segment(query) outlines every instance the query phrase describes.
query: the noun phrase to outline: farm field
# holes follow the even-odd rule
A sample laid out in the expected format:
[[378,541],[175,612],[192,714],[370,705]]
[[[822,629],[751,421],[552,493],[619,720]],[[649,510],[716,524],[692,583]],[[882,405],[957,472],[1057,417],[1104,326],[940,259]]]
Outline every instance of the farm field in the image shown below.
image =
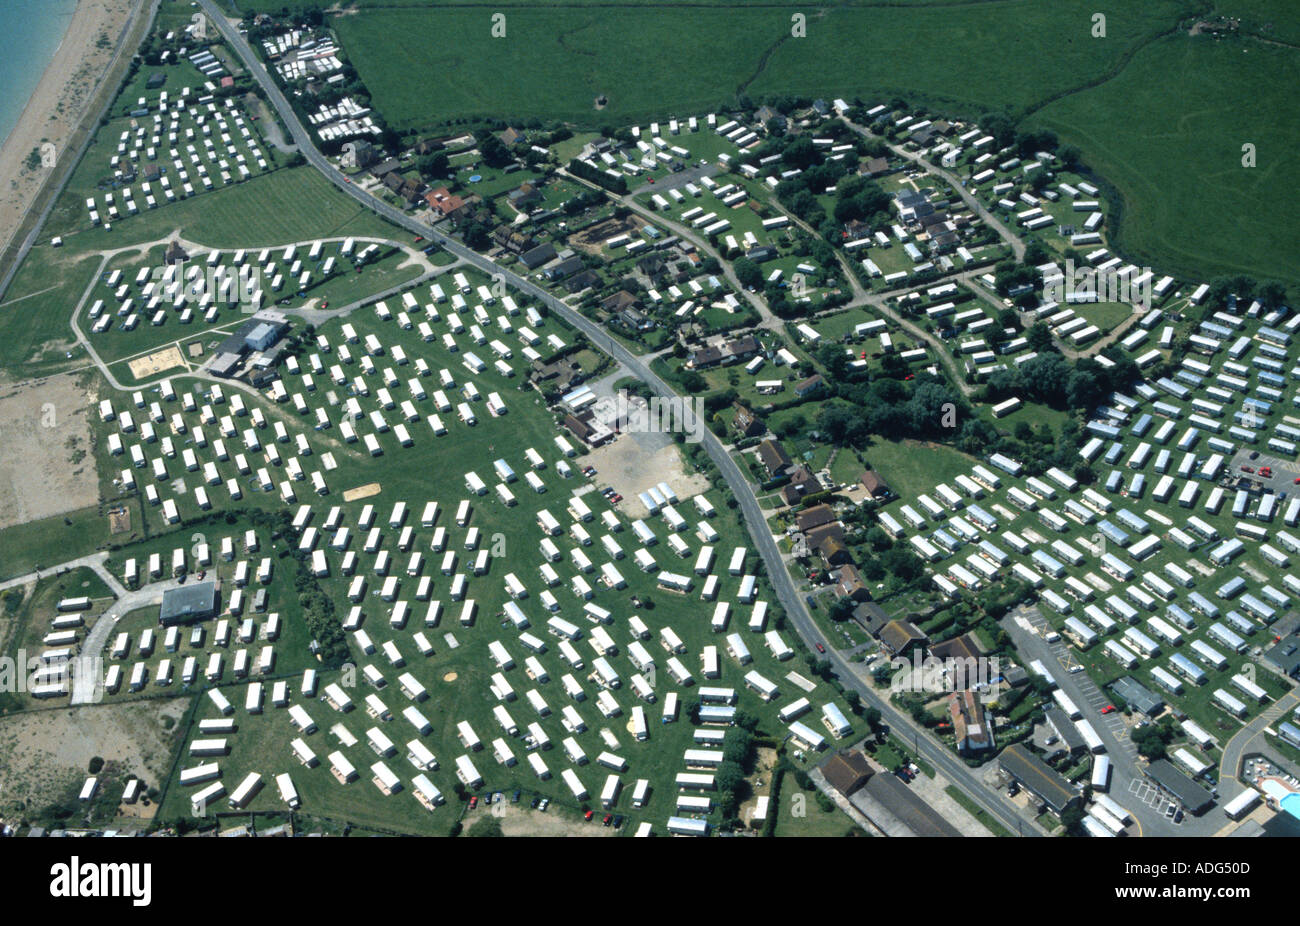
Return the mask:
[[[1032,117],[1030,124],[1050,129],[1085,151],[1086,163],[1118,191],[1124,205],[1118,228],[1110,228],[1110,239],[1135,259],[1194,280],[1241,272],[1286,282],[1294,298],[1300,279],[1300,240],[1294,223],[1281,222],[1276,205],[1300,184],[1300,167],[1287,153],[1300,144],[1300,124],[1268,115],[1285,110],[1282,88],[1300,81],[1300,51],[1246,40],[1216,42],[1206,38],[1167,37],[1152,43],[1135,56],[1119,74],[1101,86],[1051,102]],[[1242,144],[1254,144],[1258,166],[1244,168]],[[1232,234],[1225,234],[1221,217],[1233,215]],[[1102,114],[1122,111],[1129,115],[1120,121]],[[1258,105],[1240,106],[1241,99],[1252,99]]]
[[[1293,234],[1269,207],[1297,184],[1284,154],[1298,143],[1296,123],[1266,116],[1287,107],[1277,95],[1296,82],[1282,77],[1299,67],[1294,48],[1263,45],[1251,38],[1222,41],[1170,33],[1192,6],[1172,0],[1142,5],[1108,17],[1105,39],[1091,37],[1093,7],[1079,0],[1063,3],[998,0],[954,7],[923,4],[862,8],[848,3],[809,17],[806,38],[790,38],[790,8],[749,9],[739,18],[733,6],[650,10],[636,2],[607,8],[510,9],[507,39],[493,40],[483,14],[415,4],[368,9],[333,22],[379,109],[399,128],[427,128],[449,120],[477,116],[560,119],[585,127],[636,122],[724,106],[740,91],[755,99],[784,95],[901,98],[969,118],[991,111],[1030,115],[1028,125],[1050,128],[1083,150],[1085,164],[1112,182],[1124,201],[1111,235],[1132,257],[1185,274],[1249,273],[1300,284],[1300,269],[1291,258],[1300,248],[1276,246]],[[423,27],[433,15],[446,33],[460,35],[458,67],[436,66],[446,93],[421,94],[411,71],[435,67],[423,48]],[[497,44],[538,33],[558,36],[557,42],[530,42],[511,53],[519,71],[549,75],[541,87],[521,82],[487,97]],[[1246,17],[1246,29],[1286,41],[1294,32],[1279,2],[1244,0],[1222,8]],[[670,82],[627,65],[646,56],[625,53],[628,42],[643,43],[647,51],[671,45],[676,63]],[[945,35],[945,66],[928,57],[895,54],[917,34]],[[1250,203],[1246,232],[1224,239],[1214,217],[1232,214],[1242,200]],[[1239,167],[1243,142],[1256,144],[1261,165],[1253,171]],[[1241,99],[1277,100],[1277,106],[1240,107]],[[677,20],[687,15],[705,20],[683,29]],[[608,105],[597,111],[591,101],[607,94]],[[1178,203],[1198,205],[1191,218]],[[1130,115],[1120,121],[1104,114],[1122,111]]]

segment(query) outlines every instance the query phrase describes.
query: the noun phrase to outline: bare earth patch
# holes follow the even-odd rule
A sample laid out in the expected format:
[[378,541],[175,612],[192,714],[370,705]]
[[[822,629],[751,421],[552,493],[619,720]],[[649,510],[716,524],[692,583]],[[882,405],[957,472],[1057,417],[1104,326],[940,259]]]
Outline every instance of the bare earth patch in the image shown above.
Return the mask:
[[[29,799],[35,808],[57,797],[70,780],[83,781],[91,759],[97,756],[143,778],[147,786],[159,786],[171,767],[171,753],[175,731],[189,699],[178,698],[24,713],[0,719],[0,814],[13,815]],[[172,717],[171,729],[164,729],[162,717]]]
[[611,836],[617,832],[612,828],[601,825],[598,817],[591,822],[573,818],[561,813],[536,811],[523,804],[504,803],[489,806],[481,805],[480,810],[472,811],[465,819],[465,833],[472,836],[474,827],[481,820],[494,815],[500,816],[502,833],[505,837],[530,836],[586,836],[590,837]]
[[130,532],[131,527],[131,518],[130,509],[124,506],[120,506],[109,511],[109,516],[110,534],[118,534]]
[[380,493],[382,486],[378,483],[372,483],[346,490],[343,494],[343,501],[349,502],[361,499],[372,497]]
[[443,677],[443,681],[448,683],[455,682],[459,675],[455,672],[447,672]]
[[95,396],[76,383],[75,375],[64,374],[0,390],[0,472],[0,528],[50,517],[98,504],[99,494],[88,416]]
[[661,435],[644,435],[632,433],[619,436],[615,441],[591,451],[582,461],[595,467],[597,485],[608,485],[625,498],[618,505],[628,517],[641,518],[648,516],[648,511],[638,499],[638,494],[662,481],[667,482],[681,501],[710,489],[707,478],[699,474],[685,472],[681,454],[675,444],[670,442],[656,450],[648,450],[646,438],[661,438]]
[[129,361],[129,367],[133,376],[138,380],[143,379],[169,369],[186,366],[179,348],[173,345],[167,348],[133,360]]

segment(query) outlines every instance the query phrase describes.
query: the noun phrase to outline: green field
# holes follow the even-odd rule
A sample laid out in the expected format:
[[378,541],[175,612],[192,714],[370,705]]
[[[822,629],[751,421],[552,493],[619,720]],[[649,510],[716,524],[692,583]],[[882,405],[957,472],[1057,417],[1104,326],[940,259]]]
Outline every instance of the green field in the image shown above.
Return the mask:
[[[127,249],[163,239],[173,234],[216,248],[250,248],[280,245],[316,238],[355,235],[404,240],[406,235],[338,191],[314,169],[303,167],[278,170],[240,184],[144,212],[107,231],[101,227],[67,235],[61,248],[52,247],[46,234],[25,260],[0,305],[0,372],[14,378],[42,375],[85,364],[86,353],[73,345],[67,321],[99,266],[101,251]],[[51,225],[82,223],[85,204],[66,192],[56,206]],[[129,260],[133,253],[127,250],[120,260]],[[143,347],[155,343],[142,338]]]
[[[1199,281],[1241,271],[1262,278],[1281,278],[1293,287],[1300,281],[1300,232],[1279,207],[1300,184],[1300,164],[1292,154],[1300,143],[1300,122],[1274,115],[1293,111],[1288,90],[1300,81],[1300,50],[1251,42],[1179,37],[1163,38],[1144,49],[1110,82],[1048,105],[1033,116],[1033,123],[1053,130],[1082,149],[1089,165],[1119,192],[1123,207],[1120,224],[1108,234],[1124,252],[1159,269]],[[1256,146],[1257,167],[1242,167],[1243,144]]]
[[[809,14],[806,38],[791,37],[791,17],[800,7],[741,8],[726,4],[655,8],[639,3],[514,8],[506,4],[507,36],[493,39],[489,12],[409,1],[335,18],[332,23],[379,109],[398,129],[425,129],[456,119],[486,117],[569,121],[582,128],[624,124],[733,106],[739,94],[755,101],[783,95],[860,97],[880,103],[894,97],[969,119],[996,110],[1050,129],[1083,150],[1085,163],[1115,185],[1125,206],[1110,233],[1127,254],[1192,278],[1236,271],[1300,283],[1296,232],[1275,207],[1296,185],[1297,120],[1274,118],[1290,110],[1287,94],[1296,83],[1296,29],[1281,0],[1239,0],[1217,4],[1221,12],[1244,16],[1243,31],[1292,44],[1264,44],[1253,38],[1191,38],[1177,28],[1196,9],[1192,3],[1162,0],[1108,12],[1105,37],[1092,36],[1094,3],[1003,0],[976,3],[840,4]],[[1248,171],[1239,165],[1243,143],[1256,144],[1260,166]],[[662,58],[672,66],[646,71],[637,62]],[[919,35],[941,53],[913,53]],[[428,51],[431,28],[442,37],[437,55]],[[1224,235],[1220,223],[1231,217],[1235,234]],[[603,93],[609,104],[597,111],[592,101]],[[501,61],[515,79],[503,82]],[[435,80],[441,92],[423,92]]]

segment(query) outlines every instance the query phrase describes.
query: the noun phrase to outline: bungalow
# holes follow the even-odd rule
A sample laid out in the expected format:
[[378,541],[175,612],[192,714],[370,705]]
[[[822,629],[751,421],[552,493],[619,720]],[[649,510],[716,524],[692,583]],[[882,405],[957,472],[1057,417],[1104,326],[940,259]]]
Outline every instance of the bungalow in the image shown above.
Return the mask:
[[420,198],[420,191],[424,185],[416,179],[406,179],[398,190],[394,191],[409,205],[414,205]]
[[798,504],[808,495],[822,491],[822,485],[813,473],[805,467],[800,466],[789,474],[791,479],[788,484],[781,489],[781,496],[785,504],[792,506]]
[[805,397],[816,392],[824,386],[824,382],[823,377],[819,374],[813,374],[813,375],[795,385],[794,388],[795,394],[799,397]]
[[868,158],[863,164],[861,170],[862,174],[868,177],[874,177],[883,175],[891,172],[887,158],[883,157]]
[[535,246],[519,254],[519,261],[529,270],[533,270],[553,260],[557,255],[554,245],[548,242]]
[[796,515],[796,523],[799,531],[805,533],[816,528],[835,522],[837,518],[834,512],[829,505],[823,503],[810,507]]
[[637,298],[626,290],[621,290],[602,300],[601,304],[605,311],[615,314],[639,305]]
[[785,117],[771,106],[763,105],[755,113],[756,120],[770,132],[774,131],[778,133],[784,132],[787,123]]
[[893,494],[892,490],[878,474],[868,469],[859,477],[859,481],[870,497],[874,499],[890,498]]
[[445,187],[440,187],[424,195],[424,198],[428,206],[442,217],[447,217],[463,208],[466,201],[461,197],[452,193]]
[[995,748],[993,730],[988,714],[973,691],[966,689],[951,693],[948,698],[948,708],[952,723],[956,747],[959,754],[968,755]]
[[536,246],[536,241],[532,236],[513,230],[509,225],[502,225],[493,231],[493,238],[496,243],[510,253],[520,255]]
[[886,624],[879,633],[879,639],[882,645],[894,656],[904,656],[914,645],[925,645],[928,641],[928,637],[909,621],[901,619],[895,619]]
[[998,759],[1000,770],[1041,801],[1054,813],[1058,815],[1079,800],[1079,796],[1064,778],[1052,769],[1023,745],[1017,743],[1006,748]]
[[590,410],[580,415],[571,414],[564,417],[563,425],[576,437],[592,447],[601,446],[614,438],[614,432],[596,420]]
[[400,161],[395,158],[388,158],[373,167],[370,172],[376,179],[381,179],[390,173],[400,170],[401,166]]
[[525,183],[516,189],[509,192],[508,197],[510,204],[521,211],[526,207],[534,203],[541,201],[543,197],[540,191],[532,183]]
[[982,656],[982,651],[970,633],[964,633],[956,637],[933,645],[929,649],[929,655],[942,662],[950,660],[958,660],[967,665],[975,665],[971,660],[976,660]]
[[566,279],[563,285],[568,293],[575,294],[587,289],[601,285],[601,278],[591,270],[584,270]]
[[751,334],[738,338],[724,341],[720,344],[702,347],[693,352],[686,365],[688,369],[697,370],[707,369],[720,364],[729,364],[748,360],[760,352],[760,345]]
[[584,269],[584,263],[578,255],[572,255],[565,258],[557,265],[548,269],[543,272],[546,279],[552,282],[564,280]]
[[525,140],[525,136],[513,127],[508,127],[499,135],[500,139],[506,146],[511,147]]
[[842,565],[852,561],[852,557],[844,543],[845,532],[840,522],[836,521],[810,530],[804,536],[805,543],[810,551],[819,555],[829,567]]
[[858,602],[869,600],[871,596],[868,588],[861,575],[854,565],[846,563],[839,570],[836,592],[839,598]]
[[625,326],[636,331],[650,331],[656,327],[656,322],[635,308],[627,308],[617,314],[618,320]]
[[783,446],[775,441],[770,439],[762,441],[758,446],[757,454],[768,475],[769,479],[775,479],[786,475],[793,463]]
[[827,783],[846,797],[850,797],[864,786],[875,772],[862,753],[857,751],[850,751],[846,753],[834,755],[820,768]]
[[855,607],[852,614],[854,620],[873,637],[878,638],[880,633],[892,618],[879,605],[869,602],[864,602]]

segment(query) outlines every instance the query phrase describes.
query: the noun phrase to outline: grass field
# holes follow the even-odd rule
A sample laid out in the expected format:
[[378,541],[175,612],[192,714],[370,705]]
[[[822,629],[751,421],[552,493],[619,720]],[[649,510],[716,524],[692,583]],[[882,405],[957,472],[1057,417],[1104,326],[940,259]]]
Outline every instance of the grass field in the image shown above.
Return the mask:
[[[1289,90],[1300,80],[1300,51],[1251,41],[1220,41],[1177,37],[1158,40],[1139,53],[1117,77],[1101,86],[1054,102],[1035,114],[1031,122],[1053,130],[1085,151],[1087,162],[1119,192],[1123,205],[1121,223],[1109,235],[1125,252],[1164,271],[1199,280],[1226,273],[1245,272],[1264,278],[1281,278],[1295,288],[1300,279],[1300,232],[1294,223],[1279,220],[1286,210],[1277,208],[1300,184],[1300,163],[1291,155],[1300,143],[1300,126],[1295,119],[1278,119],[1272,114],[1288,111]],[[1257,167],[1242,167],[1243,144],[1256,146]]]
[[[310,167],[278,170],[231,187],[148,211],[109,231],[99,227],[66,236],[62,248],[51,248],[45,235],[22,264],[0,306],[0,372],[14,379],[46,374],[86,363],[86,354],[73,346],[67,318],[92,278],[102,250],[127,248],[174,234],[216,248],[250,248],[285,244],[314,238],[353,235],[406,240],[406,235],[343,195]],[[79,223],[84,204],[66,194],[57,205],[52,225],[58,226],[60,213]]]
[[[976,3],[840,4],[809,14],[806,37],[791,38],[792,7],[741,8],[724,4],[682,7],[629,3],[516,9],[507,4],[507,35],[491,37],[489,12],[407,0],[334,19],[335,29],[380,109],[397,128],[423,129],[455,119],[483,116],[566,120],[582,127],[623,124],[733,105],[739,93],[756,100],[779,95],[867,97],[880,102],[896,96],[970,119],[992,110],[1023,116],[1083,148],[1085,162],[1115,184],[1124,199],[1123,229],[1110,231],[1131,255],[1190,277],[1241,271],[1300,284],[1296,231],[1271,207],[1296,186],[1297,122],[1272,116],[1288,110],[1287,88],[1296,85],[1296,29],[1282,0],[1229,0],[1220,11],[1244,16],[1243,31],[1292,45],[1269,45],[1244,36],[1220,41],[1176,32],[1194,5],[1173,0],[1134,5],[1108,16],[1105,37],[1092,36],[1094,3],[1003,0]],[[1261,165],[1251,172],[1240,167],[1241,144],[1256,144]],[[427,33],[434,26],[452,53],[428,54]],[[940,55],[911,53],[918,35],[936,42]],[[531,79],[501,82],[502,49],[512,72]],[[648,71],[632,63],[661,58],[672,66]],[[1224,236],[1220,223],[1230,216],[1236,233]],[[598,93],[609,97],[605,109],[592,106]],[[438,95],[422,91],[430,80],[439,83]]]

